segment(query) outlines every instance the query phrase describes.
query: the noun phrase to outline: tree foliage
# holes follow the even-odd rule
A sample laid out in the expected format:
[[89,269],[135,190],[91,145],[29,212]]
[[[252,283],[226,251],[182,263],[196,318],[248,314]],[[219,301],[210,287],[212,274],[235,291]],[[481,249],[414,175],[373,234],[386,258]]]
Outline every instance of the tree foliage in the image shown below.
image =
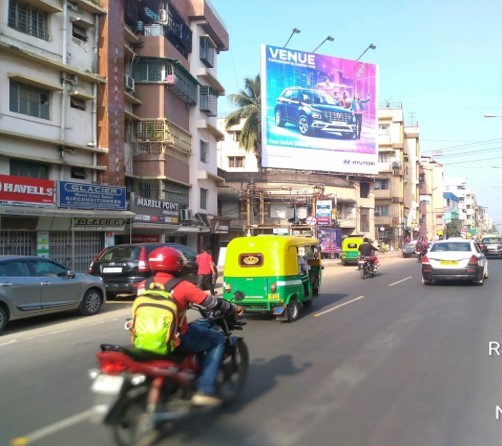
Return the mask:
[[257,156],[259,166],[261,166],[261,82],[259,74],[254,78],[249,77],[244,79],[244,89],[238,93],[229,95],[228,100],[236,109],[228,115],[225,121],[225,125],[227,130],[231,127],[237,125],[243,122],[242,130],[239,136],[239,144],[247,151],[253,153]]
[[447,223],[446,228],[445,234],[445,238],[456,237],[460,236],[462,227],[462,222],[461,220],[457,218],[453,218],[451,222]]

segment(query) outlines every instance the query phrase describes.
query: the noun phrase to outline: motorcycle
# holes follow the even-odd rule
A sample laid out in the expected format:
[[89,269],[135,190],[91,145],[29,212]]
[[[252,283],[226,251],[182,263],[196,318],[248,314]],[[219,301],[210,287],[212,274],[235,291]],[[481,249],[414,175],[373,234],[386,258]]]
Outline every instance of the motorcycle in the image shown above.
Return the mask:
[[427,250],[425,247],[424,249],[417,251],[417,262],[420,263],[421,263],[423,258],[427,252]]
[[358,269],[360,273],[362,279],[365,279],[369,277],[374,277],[376,276],[376,272],[377,270],[373,262],[370,261],[369,257],[365,256],[361,256],[358,260]]
[[[133,348],[110,344],[101,344],[101,351],[96,355],[99,363],[99,368],[90,370],[89,375],[92,380],[91,390],[96,395],[93,422],[101,422],[111,427],[113,440],[119,446],[148,445],[155,441],[164,427],[197,412],[209,409],[192,405],[191,398],[196,389],[195,384],[201,369],[202,354],[174,352],[166,356],[162,356]],[[218,394],[224,405],[236,400],[243,390],[247,378],[249,363],[249,351],[244,339],[232,334],[233,330],[242,330],[246,323],[235,314],[225,315],[218,312],[200,312],[205,317],[195,322],[209,324],[214,329],[222,331],[225,337],[225,353],[220,369],[217,384]]]

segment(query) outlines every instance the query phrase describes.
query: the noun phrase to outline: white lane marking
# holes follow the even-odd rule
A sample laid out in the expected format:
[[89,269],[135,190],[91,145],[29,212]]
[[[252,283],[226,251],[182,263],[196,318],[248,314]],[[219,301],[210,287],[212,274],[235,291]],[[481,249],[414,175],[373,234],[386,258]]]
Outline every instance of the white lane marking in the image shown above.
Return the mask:
[[[89,409],[89,410],[79,413],[50,425],[48,425],[29,434],[12,440],[11,444],[16,444],[16,441],[23,440],[26,445],[31,442],[40,440],[56,433],[65,429],[88,419],[93,415],[94,411],[93,409]],[[18,444],[22,444],[21,442]]]
[[410,277],[407,277],[403,279],[393,283],[392,283],[387,286],[393,286],[397,284],[401,283],[412,278],[412,276],[408,276]]
[[366,297],[363,295],[362,295],[358,297],[329,309],[319,313],[314,314],[313,316],[316,317],[320,317],[320,316],[330,312],[338,309],[346,305],[350,304]]

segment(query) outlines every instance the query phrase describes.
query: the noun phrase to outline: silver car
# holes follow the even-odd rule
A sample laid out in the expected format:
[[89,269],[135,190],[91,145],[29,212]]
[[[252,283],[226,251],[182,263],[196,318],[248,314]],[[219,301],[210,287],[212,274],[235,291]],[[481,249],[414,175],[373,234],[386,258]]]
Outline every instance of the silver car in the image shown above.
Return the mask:
[[475,241],[461,238],[452,238],[447,240],[435,241],[422,260],[422,281],[425,285],[429,285],[435,281],[444,280],[467,280],[479,285],[483,285],[485,279],[488,278],[488,260]]
[[3,331],[8,321],[64,311],[76,310],[82,315],[92,315],[98,313],[106,299],[105,288],[101,278],[86,274],[75,273],[64,266],[47,258],[32,256],[0,256],[0,332]]

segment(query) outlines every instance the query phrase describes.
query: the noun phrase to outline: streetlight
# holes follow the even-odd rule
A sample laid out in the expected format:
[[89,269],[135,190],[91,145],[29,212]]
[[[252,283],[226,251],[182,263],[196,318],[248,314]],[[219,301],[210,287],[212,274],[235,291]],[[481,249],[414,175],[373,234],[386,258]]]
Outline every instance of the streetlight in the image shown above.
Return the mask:
[[375,46],[372,42],[363,52],[356,60],[357,61],[359,61],[362,57],[369,49],[374,49],[372,50],[376,49],[376,44]]
[[483,117],[488,118],[498,118],[502,117],[502,115],[488,114],[484,114]]
[[297,28],[295,26],[295,29],[294,27],[290,36],[284,46],[284,48],[286,48],[288,44],[293,36],[293,35],[302,32]]
[[315,53],[326,41],[334,41],[334,37],[333,37],[329,35],[311,52]]

